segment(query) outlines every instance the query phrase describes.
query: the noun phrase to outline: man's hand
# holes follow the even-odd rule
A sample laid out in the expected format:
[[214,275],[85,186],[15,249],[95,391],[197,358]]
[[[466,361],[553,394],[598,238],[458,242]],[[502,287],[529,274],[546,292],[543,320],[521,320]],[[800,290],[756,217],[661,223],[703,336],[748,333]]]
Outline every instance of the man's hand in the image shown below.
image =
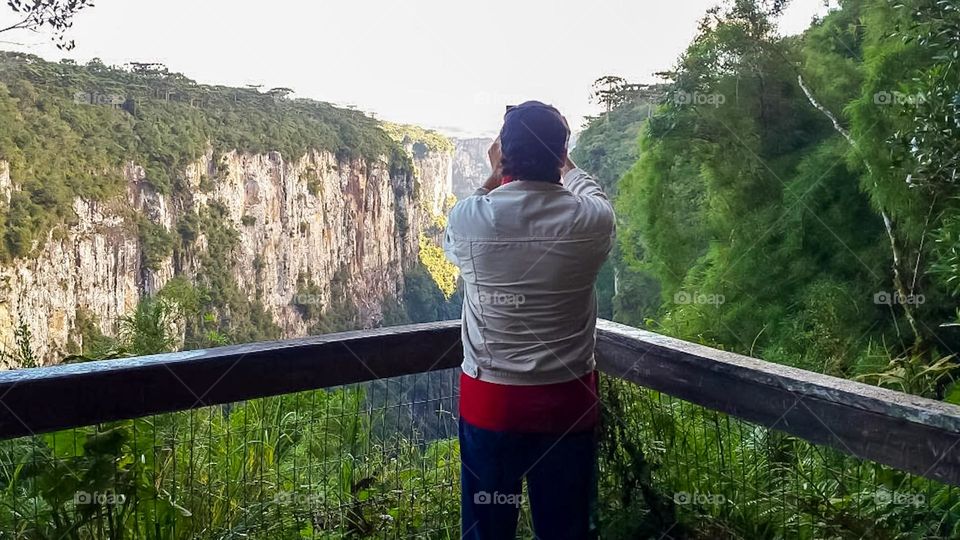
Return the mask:
[[561,176],[564,176],[570,171],[578,166],[573,162],[568,153],[565,156],[563,165],[561,167]]
[[499,138],[497,138],[488,150],[488,155],[490,162],[492,172],[490,176],[486,181],[482,187],[488,190],[493,190],[500,186],[502,181],[502,158],[500,142]]
[[498,136],[493,142],[488,151],[488,155],[492,171],[497,172],[502,166],[502,161],[501,144]]
[[[577,167],[575,163],[572,160],[569,155],[569,151],[567,151],[564,156],[564,161],[561,167],[561,179],[570,171]],[[567,121],[565,117],[561,116],[562,121],[567,129],[568,137],[567,144],[564,146],[569,146],[569,135],[571,132]]]

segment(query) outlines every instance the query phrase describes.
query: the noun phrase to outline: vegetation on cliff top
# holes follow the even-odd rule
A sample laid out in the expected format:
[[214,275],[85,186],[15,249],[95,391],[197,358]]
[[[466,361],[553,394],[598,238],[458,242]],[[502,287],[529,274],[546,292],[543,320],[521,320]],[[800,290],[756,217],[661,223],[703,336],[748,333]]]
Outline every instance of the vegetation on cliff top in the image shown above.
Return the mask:
[[[618,182],[639,157],[638,138],[645,121],[652,115],[662,95],[662,86],[633,85],[618,77],[605,77],[595,82],[593,95],[595,100],[608,110],[602,114],[587,119],[583,130],[579,135],[575,148],[571,151],[572,159],[596,178],[611,199],[616,199]],[[633,308],[638,303],[650,304],[650,296],[657,297],[656,285],[642,276],[638,276],[623,264],[619,246],[615,245],[608,260],[602,268],[597,283],[598,312],[600,317],[612,319],[615,312],[621,315],[620,321],[635,325],[643,325],[643,319],[629,316],[636,312]],[[624,294],[616,295],[617,285],[624,290]]]
[[428,150],[438,152],[452,154],[455,149],[454,143],[447,137],[437,132],[413,125],[384,122],[382,126],[392,139],[402,144],[410,144],[414,145],[415,152],[419,145],[423,145],[424,150]]

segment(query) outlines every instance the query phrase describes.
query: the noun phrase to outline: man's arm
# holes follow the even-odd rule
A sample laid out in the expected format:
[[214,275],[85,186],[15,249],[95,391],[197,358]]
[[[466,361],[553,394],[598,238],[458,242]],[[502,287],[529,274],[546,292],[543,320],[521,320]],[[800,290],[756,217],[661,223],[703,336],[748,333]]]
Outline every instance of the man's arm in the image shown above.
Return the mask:
[[447,259],[459,269],[461,262],[458,252],[458,244],[451,231],[449,225],[448,226],[444,234],[443,249]]
[[615,235],[615,218],[612,204],[597,181],[584,171],[578,168],[568,155],[561,170],[564,186],[572,193],[583,201],[582,209],[585,213],[584,217],[596,227],[598,232],[603,231],[607,235],[604,249],[608,252],[613,246]]
[[608,198],[599,183],[583,170],[578,168],[568,155],[561,170],[564,186],[570,191],[576,195],[583,197],[595,197],[603,200],[612,212],[612,207]]
[[471,196],[481,195],[485,195],[500,186],[502,181],[502,177],[498,176],[496,173],[492,173],[488,178],[481,187],[476,190]]
[[502,157],[499,136],[488,150],[488,156],[491,166],[491,174],[480,188],[475,191],[474,195],[485,195],[500,186],[502,182]]
[[[457,203],[451,210],[448,216],[447,227],[445,232],[443,246],[447,259],[459,268],[461,260],[459,252],[462,247],[456,237],[455,226],[459,221],[458,214],[466,200]],[[472,196],[483,196],[500,186],[502,182],[502,157],[499,138],[497,138],[488,150],[488,156],[490,161],[492,173],[480,188],[475,191]]]
[[492,171],[490,175],[485,181],[482,186],[477,189],[471,196],[482,196],[487,194],[501,185],[502,181],[502,158],[499,138],[497,138],[488,150],[488,155],[490,162]]

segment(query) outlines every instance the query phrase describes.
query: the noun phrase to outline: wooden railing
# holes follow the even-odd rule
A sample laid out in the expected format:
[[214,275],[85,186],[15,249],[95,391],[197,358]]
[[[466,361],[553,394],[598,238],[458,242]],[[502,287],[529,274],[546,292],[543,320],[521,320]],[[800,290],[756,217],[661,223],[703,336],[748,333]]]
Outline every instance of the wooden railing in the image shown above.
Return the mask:
[[[462,359],[459,321],[448,321],[143,357],[76,364],[0,373],[0,439],[10,438],[180,410],[456,367]],[[960,407],[712,349],[602,320],[598,326],[597,363],[601,372],[765,427],[786,432],[811,442],[831,446],[844,453],[954,485],[960,485]]]

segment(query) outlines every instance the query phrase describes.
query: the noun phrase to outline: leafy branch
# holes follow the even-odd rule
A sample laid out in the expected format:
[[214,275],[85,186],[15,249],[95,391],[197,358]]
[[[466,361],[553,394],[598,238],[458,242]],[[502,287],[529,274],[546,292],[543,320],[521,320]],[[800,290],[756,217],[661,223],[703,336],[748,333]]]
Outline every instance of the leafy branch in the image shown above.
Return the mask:
[[52,29],[53,35],[52,39],[60,50],[70,50],[76,45],[73,40],[66,39],[65,34],[73,26],[73,19],[80,11],[94,5],[92,0],[7,0],[8,7],[21,19],[17,22],[4,28],[0,28],[0,33],[17,30],[39,31],[46,28]]

